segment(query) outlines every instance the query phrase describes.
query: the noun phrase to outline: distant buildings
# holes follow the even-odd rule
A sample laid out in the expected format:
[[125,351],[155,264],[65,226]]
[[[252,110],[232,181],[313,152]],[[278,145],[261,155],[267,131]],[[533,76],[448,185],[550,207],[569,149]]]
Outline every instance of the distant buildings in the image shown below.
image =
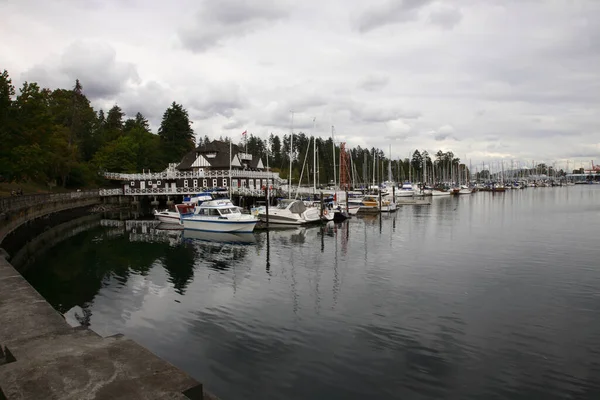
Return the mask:
[[237,145],[231,145],[227,142],[215,140],[195,149],[186,154],[180,162],[171,164],[165,171],[154,173],[123,174],[119,173],[105,173],[105,178],[122,181],[123,187],[123,194],[190,194],[206,189],[226,189],[236,193],[248,195],[259,195],[267,185],[278,189],[282,182],[278,173],[269,172],[260,157],[256,157],[241,151]]

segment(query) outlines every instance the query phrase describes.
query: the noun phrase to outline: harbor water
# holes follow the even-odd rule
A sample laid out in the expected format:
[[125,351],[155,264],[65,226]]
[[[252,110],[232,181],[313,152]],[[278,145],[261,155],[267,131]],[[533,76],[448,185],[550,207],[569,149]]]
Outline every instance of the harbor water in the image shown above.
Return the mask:
[[25,277],[69,321],[87,325],[102,336],[123,333],[196,378],[222,399],[600,399],[600,186],[584,185],[575,187],[537,188],[432,199],[431,206],[402,206],[396,213],[355,218],[340,224],[258,232],[240,238],[159,229],[147,224],[105,219],[67,236],[64,240],[38,254],[24,270]]

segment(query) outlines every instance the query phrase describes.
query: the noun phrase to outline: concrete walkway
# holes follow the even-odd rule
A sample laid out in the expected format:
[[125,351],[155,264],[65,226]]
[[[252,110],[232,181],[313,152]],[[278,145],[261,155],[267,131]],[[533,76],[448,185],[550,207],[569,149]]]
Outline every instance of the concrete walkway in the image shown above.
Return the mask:
[[121,336],[102,338],[89,329],[70,327],[59,313],[38,293],[28,283],[0,253],[0,398],[15,399],[100,399],[217,399],[202,391],[202,386],[188,375],[136,343]]

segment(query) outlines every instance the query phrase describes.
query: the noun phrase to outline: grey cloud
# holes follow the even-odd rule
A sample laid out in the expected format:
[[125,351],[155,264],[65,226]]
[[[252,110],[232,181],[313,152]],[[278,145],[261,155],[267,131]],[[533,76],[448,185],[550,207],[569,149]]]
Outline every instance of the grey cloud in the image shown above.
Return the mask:
[[409,137],[411,135],[405,134],[400,134],[396,135],[389,135],[385,136],[385,139],[388,141],[392,141],[403,140]]
[[184,47],[195,52],[203,52],[228,38],[243,36],[253,31],[267,26],[271,23],[286,18],[289,14],[289,5],[287,1],[265,0],[246,1],[242,0],[223,0],[219,1],[205,0],[196,15],[194,23],[181,29],[178,33],[179,38]]
[[457,141],[458,140],[454,134],[455,132],[454,128],[450,125],[445,125],[431,132],[430,132],[433,136],[434,140],[437,141],[453,140]]
[[229,130],[238,129],[242,128],[242,127],[247,125],[247,121],[245,120],[234,120],[230,121],[224,125],[223,124],[223,129]]
[[415,110],[405,110],[397,108],[378,106],[371,106],[369,105],[356,103],[350,106],[348,110],[350,113],[350,118],[356,121],[375,123],[383,123],[399,119],[416,119],[420,117],[421,113]]
[[461,21],[462,17],[462,12],[457,8],[450,6],[441,5],[440,7],[436,7],[429,15],[430,22],[441,27],[445,29],[452,29]]
[[72,87],[76,79],[79,79],[84,89],[86,96],[91,99],[108,99],[120,94],[128,83],[139,83],[140,79],[135,66],[130,63],[117,61],[115,50],[108,44],[93,42],[83,42],[79,41],[71,44],[64,52],[59,60],[52,60],[48,62],[48,66],[36,65],[22,75],[24,80],[37,80],[44,86],[48,85],[56,87]]
[[366,78],[359,83],[359,88],[364,90],[373,92],[378,91],[386,87],[390,82],[389,76],[383,75],[371,75]]
[[445,140],[450,137],[450,134],[448,133],[437,133],[435,134],[434,135],[434,139],[437,141],[441,141]]
[[361,14],[355,22],[356,27],[361,33],[365,33],[386,25],[411,21],[418,19],[418,13],[421,8],[432,2],[432,0],[406,0],[400,1],[396,0],[392,0],[378,5],[372,6]]
[[239,86],[232,84],[222,84],[224,85],[213,86],[199,91],[203,94],[189,101],[191,106],[190,115],[196,119],[206,119],[220,115],[230,119],[234,115],[235,111],[247,107],[247,101],[241,92]]
[[[283,109],[277,109],[263,115],[258,118],[257,123],[267,126],[280,129],[284,131],[289,131],[291,127],[291,116],[290,112]],[[294,125],[293,123],[294,132],[298,132],[300,130],[312,130],[313,126],[313,117],[302,113],[295,113],[294,116]]]
[[172,102],[170,98],[168,89],[159,83],[154,81],[150,81],[131,89],[119,96],[119,104],[127,115],[132,116],[139,112],[143,114],[150,122],[152,126],[159,126],[164,111],[169,107]]

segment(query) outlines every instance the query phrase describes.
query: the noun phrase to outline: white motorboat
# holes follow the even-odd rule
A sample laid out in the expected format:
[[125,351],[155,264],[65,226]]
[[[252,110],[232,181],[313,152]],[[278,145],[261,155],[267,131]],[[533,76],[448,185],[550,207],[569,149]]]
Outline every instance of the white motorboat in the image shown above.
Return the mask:
[[470,194],[472,193],[472,189],[471,189],[465,185],[461,185],[460,189],[458,190],[458,194]]
[[432,189],[432,196],[447,196],[451,194],[451,192],[447,190],[436,189]]
[[[320,210],[316,207],[307,207],[301,200],[285,199],[280,201],[276,207],[269,209],[268,220],[269,224],[294,225],[302,225],[321,221]],[[266,210],[261,210],[258,214],[261,221],[266,222],[267,220]],[[324,215],[328,215],[329,213],[326,209],[322,211]]]
[[194,211],[194,205],[188,204],[175,204],[176,211],[164,210],[160,211],[156,210],[154,212],[155,218],[159,220],[160,222],[170,224],[181,224],[181,215],[193,215]]
[[395,194],[396,197],[411,197],[415,195],[415,191],[411,183],[409,182],[405,182],[402,186]]
[[246,233],[252,232],[258,220],[255,216],[248,214],[242,214],[239,208],[234,205],[229,199],[222,198],[203,202],[196,207],[193,215],[182,215],[181,220],[185,229],[213,232],[223,232]]
[[432,189],[428,187],[420,187],[416,190],[415,194],[419,196],[431,196],[432,194]]
[[346,211],[350,216],[355,215],[359,212],[360,208],[360,204],[351,204],[349,201],[348,205],[347,210],[345,206],[342,206],[342,209]]

